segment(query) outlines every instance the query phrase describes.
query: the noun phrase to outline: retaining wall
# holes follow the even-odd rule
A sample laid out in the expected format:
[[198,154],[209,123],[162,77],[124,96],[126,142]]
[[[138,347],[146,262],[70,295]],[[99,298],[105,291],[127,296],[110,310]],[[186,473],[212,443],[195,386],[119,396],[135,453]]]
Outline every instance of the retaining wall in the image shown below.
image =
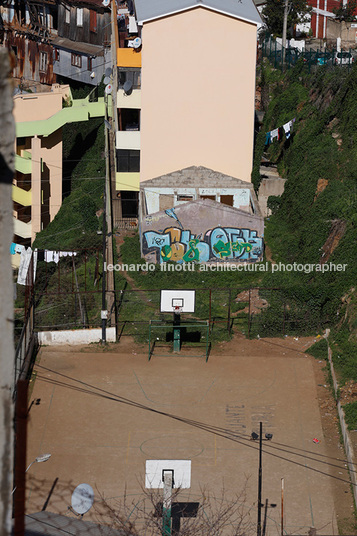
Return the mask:
[[[65,344],[78,345],[100,342],[102,338],[102,328],[96,329],[85,329],[79,330],[57,331],[46,331],[37,333],[39,345],[67,345]],[[115,327],[106,328],[106,338],[107,342],[116,342],[116,332]]]
[[356,509],[357,507],[357,478],[356,473],[355,460],[353,448],[350,436],[347,425],[345,419],[345,414],[338,395],[338,391],[339,387],[336,376],[332,359],[332,351],[328,344],[328,340],[329,330],[326,330],[326,338],[328,346],[328,357],[335,395],[337,403],[337,408],[339,419],[344,445],[353,491],[354,498]]

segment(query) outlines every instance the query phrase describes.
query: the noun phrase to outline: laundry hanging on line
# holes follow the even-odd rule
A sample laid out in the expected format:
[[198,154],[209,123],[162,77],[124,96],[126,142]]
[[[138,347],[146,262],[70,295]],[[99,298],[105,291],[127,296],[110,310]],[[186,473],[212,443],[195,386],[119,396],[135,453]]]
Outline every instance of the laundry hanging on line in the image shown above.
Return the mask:
[[20,264],[19,269],[17,283],[22,285],[26,285],[27,277],[32,255],[33,253],[33,281],[35,281],[36,274],[37,262],[39,260],[47,262],[53,262],[58,263],[61,257],[68,257],[76,256],[77,252],[42,250],[35,249],[34,252],[30,247],[28,248],[12,243],[10,247],[10,254],[21,253]]
[[265,144],[265,146],[269,146],[276,138],[279,142],[282,139],[284,134],[288,140],[293,129],[293,124],[297,118],[293,118],[293,119],[289,121],[280,127],[273,129],[273,130],[266,133]]

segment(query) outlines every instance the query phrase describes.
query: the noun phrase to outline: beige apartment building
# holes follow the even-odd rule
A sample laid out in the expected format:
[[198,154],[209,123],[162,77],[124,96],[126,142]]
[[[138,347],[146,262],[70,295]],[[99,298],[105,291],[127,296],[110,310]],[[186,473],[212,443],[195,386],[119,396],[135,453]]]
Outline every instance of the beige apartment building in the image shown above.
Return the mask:
[[[136,0],[137,21],[142,27],[141,149],[140,160],[140,182],[190,166],[203,166],[250,183],[253,155],[257,29],[260,17],[252,1],[233,2],[224,0],[192,2],[177,0],[169,2],[152,2],[148,0]],[[162,9],[157,9],[159,3]]]

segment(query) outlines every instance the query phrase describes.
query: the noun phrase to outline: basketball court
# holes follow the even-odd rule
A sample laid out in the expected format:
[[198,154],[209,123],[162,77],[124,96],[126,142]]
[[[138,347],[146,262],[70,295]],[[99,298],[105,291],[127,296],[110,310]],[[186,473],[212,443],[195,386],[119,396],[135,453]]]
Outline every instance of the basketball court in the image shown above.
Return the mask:
[[[181,501],[200,501],[201,495],[219,496],[223,490],[227,496],[239,494],[247,481],[247,495],[244,506],[251,515],[252,522],[256,524],[257,512],[259,441],[250,441],[251,432],[259,433],[259,423],[263,422],[263,433],[273,434],[273,439],[262,441],[262,503],[268,500],[267,519],[267,534],[280,534],[281,479],[284,478],[284,534],[307,534],[310,527],[316,527],[319,534],[337,534],[329,461],[322,429],[312,359],[303,352],[314,340],[293,338],[249,341],[238,334],[231,342],[218,344],[210,354],[209,360],[180,354],[163,357],[154,355],[148,361],[147,346],[137,346],[132,339],[126,338],[105,352],[95,345],[86,348],[66,347],[42,347],[36,367],[36,377],[30,401],[40,399],[40,403],[31,405],[28,434],[28,464],[41,454],[49,453],[52,457],[45,463],[34,463],[28,473],[27,511],[33,513],[43,510],[73,516],[70,510],[72,492],[81,483],[89,484],[94,490],[95,504],[99,505],[104,497],[112,506],[125,495],[133,504],[133,510],[143,501],[148,460],[190,460],[190,487],[182,491]],[[87,520],[96,521],[95,507],[84,515]],[[340,463],[341,479],[347,479],[344,463]]]

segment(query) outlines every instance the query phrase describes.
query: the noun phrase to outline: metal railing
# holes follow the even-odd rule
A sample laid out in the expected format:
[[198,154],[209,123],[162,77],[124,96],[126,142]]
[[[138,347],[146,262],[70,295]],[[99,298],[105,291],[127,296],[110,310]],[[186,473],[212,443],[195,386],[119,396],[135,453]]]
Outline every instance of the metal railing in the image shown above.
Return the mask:
[[138,219],[136,218],[116,218],[118,219],[114,219],[114,221],[113,225],[115,229],[127,229],[134,230],[138,228]]
[[267,36],[262,42],[261,48],[262,56],[267,58],[273,64],[275,68],[284,68],[288,69],[295,66],[300,60],[309,70],[323,66],[346,67],[351,68],[355,60],[351,47],[348,51],[337,51],[337,49],[313,49],[301,51],[293,47],[288,47],[284,48],[278,41],[270,36]]
[[33,357],[37,349],[37,335],[34,331],[35,315],[35,306],[33,298],[29,305],[19,340],[15,352],[15,367],[14,390],[13,396],[16,397],[17,383],[19,379],[26,379],[31,369],[33,362]]

